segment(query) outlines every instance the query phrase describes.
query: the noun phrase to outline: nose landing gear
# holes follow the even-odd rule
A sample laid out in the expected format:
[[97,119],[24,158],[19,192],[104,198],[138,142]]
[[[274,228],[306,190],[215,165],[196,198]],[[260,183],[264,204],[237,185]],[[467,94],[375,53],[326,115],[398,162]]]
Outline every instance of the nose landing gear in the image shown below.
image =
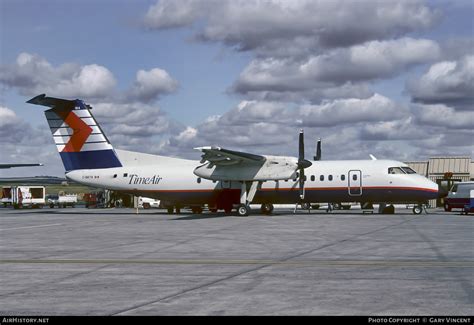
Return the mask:
[[425,212],[426,212],[426,208],[422,205],[415,205],[412,210],[413,214],[418,215],[422,213],[424,208]]

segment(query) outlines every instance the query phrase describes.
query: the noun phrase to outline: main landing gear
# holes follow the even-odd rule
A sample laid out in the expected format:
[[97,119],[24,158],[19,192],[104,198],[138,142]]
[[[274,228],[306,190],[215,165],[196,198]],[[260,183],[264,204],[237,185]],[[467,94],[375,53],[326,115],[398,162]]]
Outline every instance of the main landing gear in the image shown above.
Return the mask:
[[[247,216],[250,214],[251,210],[249,204],[244,204],[242,203],[238,206],[237,211],[238,215],[241,216]],[[267,203],[266,204],[262,204],[260,210],[262,214],[269,215],[273,212],[274,208],[273,204]]]
[[254,198],[255,195],[258,187],[261,187],[262,182],[260,181],[255,181],[251,182],[251,185],[249,190],[247,190],[247,183],[248,182],[244,181],[241,184],[240,204],[238,208],[237,207],[237,212],[239,216],[248,216],[251,210],[250,208],[250,204]]
[[260,209],[262,214],[269,215],[273,212],[274,208],[273,204],[269,203],[266,203],[261,205],[261,209]]

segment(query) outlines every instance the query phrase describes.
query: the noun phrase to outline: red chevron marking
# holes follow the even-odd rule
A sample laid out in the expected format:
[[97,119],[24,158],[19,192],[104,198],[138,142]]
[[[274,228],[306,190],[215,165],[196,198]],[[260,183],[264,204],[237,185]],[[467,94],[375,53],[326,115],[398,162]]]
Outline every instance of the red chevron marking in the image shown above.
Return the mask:
[[55,113],[62,118],[62,119],[73,131],[73,133],[62,151],[63,152],[79,152],[83,146],[89,136],[93,132],[92,128],[83,121],[72,111],[63,111],[55,110]]

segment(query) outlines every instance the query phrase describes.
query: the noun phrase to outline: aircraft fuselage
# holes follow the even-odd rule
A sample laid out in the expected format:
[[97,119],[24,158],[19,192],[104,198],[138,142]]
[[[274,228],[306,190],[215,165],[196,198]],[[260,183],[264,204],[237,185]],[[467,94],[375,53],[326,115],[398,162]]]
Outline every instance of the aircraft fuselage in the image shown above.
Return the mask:
[[[318,161],[305,170],[306,179],[305,186],[305,202],[348,202],[421,203],[438,196],[438,188],[437,184],[418,174],[389,174],[388,169],[392,167],[407,166],[401,162],[386,160],[347,160],[343,161]],[[215,204],[223,200],[229,204],[238,204],[242,183],[238,181],[213,181],[197,177],[193,173],[199,162],[181,159],[173,159],[162,164],[156,163],[152,165],[96,169],[75,170],[66,174],[67,178],[86,185],[114,190],[141,196],[156,198],[174,205]],[[295,174],[293,179],[262,182],[252,203],[260,204],[264,203],[287,204],[299,202],[298,180]]]

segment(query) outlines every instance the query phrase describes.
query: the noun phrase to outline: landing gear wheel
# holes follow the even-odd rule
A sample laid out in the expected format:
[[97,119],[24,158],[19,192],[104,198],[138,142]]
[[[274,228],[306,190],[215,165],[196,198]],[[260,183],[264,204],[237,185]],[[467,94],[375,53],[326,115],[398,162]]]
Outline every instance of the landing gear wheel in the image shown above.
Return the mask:
[[248,216],[250,211],[250,207],[249,206],[244,204],[240,204],[237,210],[239,216]]
[[168,215],[169,214],[173,214],[174,208],[172,207],[168,207],[167,210]]
[[202,207],[192,207],[192,213],[195,214],[202,214]]
[[307,210],[309,210],[311,207],[310,203],[306,203],[308,202],[304,203],[301,203],[301,205],[302,209]]
[[394,205],[390,204],[392,205],[387,206],[384,208],[382,213],[385,214],[394,214],[395,212],[395,210]]
[[415,215],[421,214],[423,210],[422,206],[414,206],[412,210],[414,214],[417,214]]
[[266,203],[261,205],[261,213],[266,215],[270,215],[273,212],[274,208],[273,204],[269,203]]

